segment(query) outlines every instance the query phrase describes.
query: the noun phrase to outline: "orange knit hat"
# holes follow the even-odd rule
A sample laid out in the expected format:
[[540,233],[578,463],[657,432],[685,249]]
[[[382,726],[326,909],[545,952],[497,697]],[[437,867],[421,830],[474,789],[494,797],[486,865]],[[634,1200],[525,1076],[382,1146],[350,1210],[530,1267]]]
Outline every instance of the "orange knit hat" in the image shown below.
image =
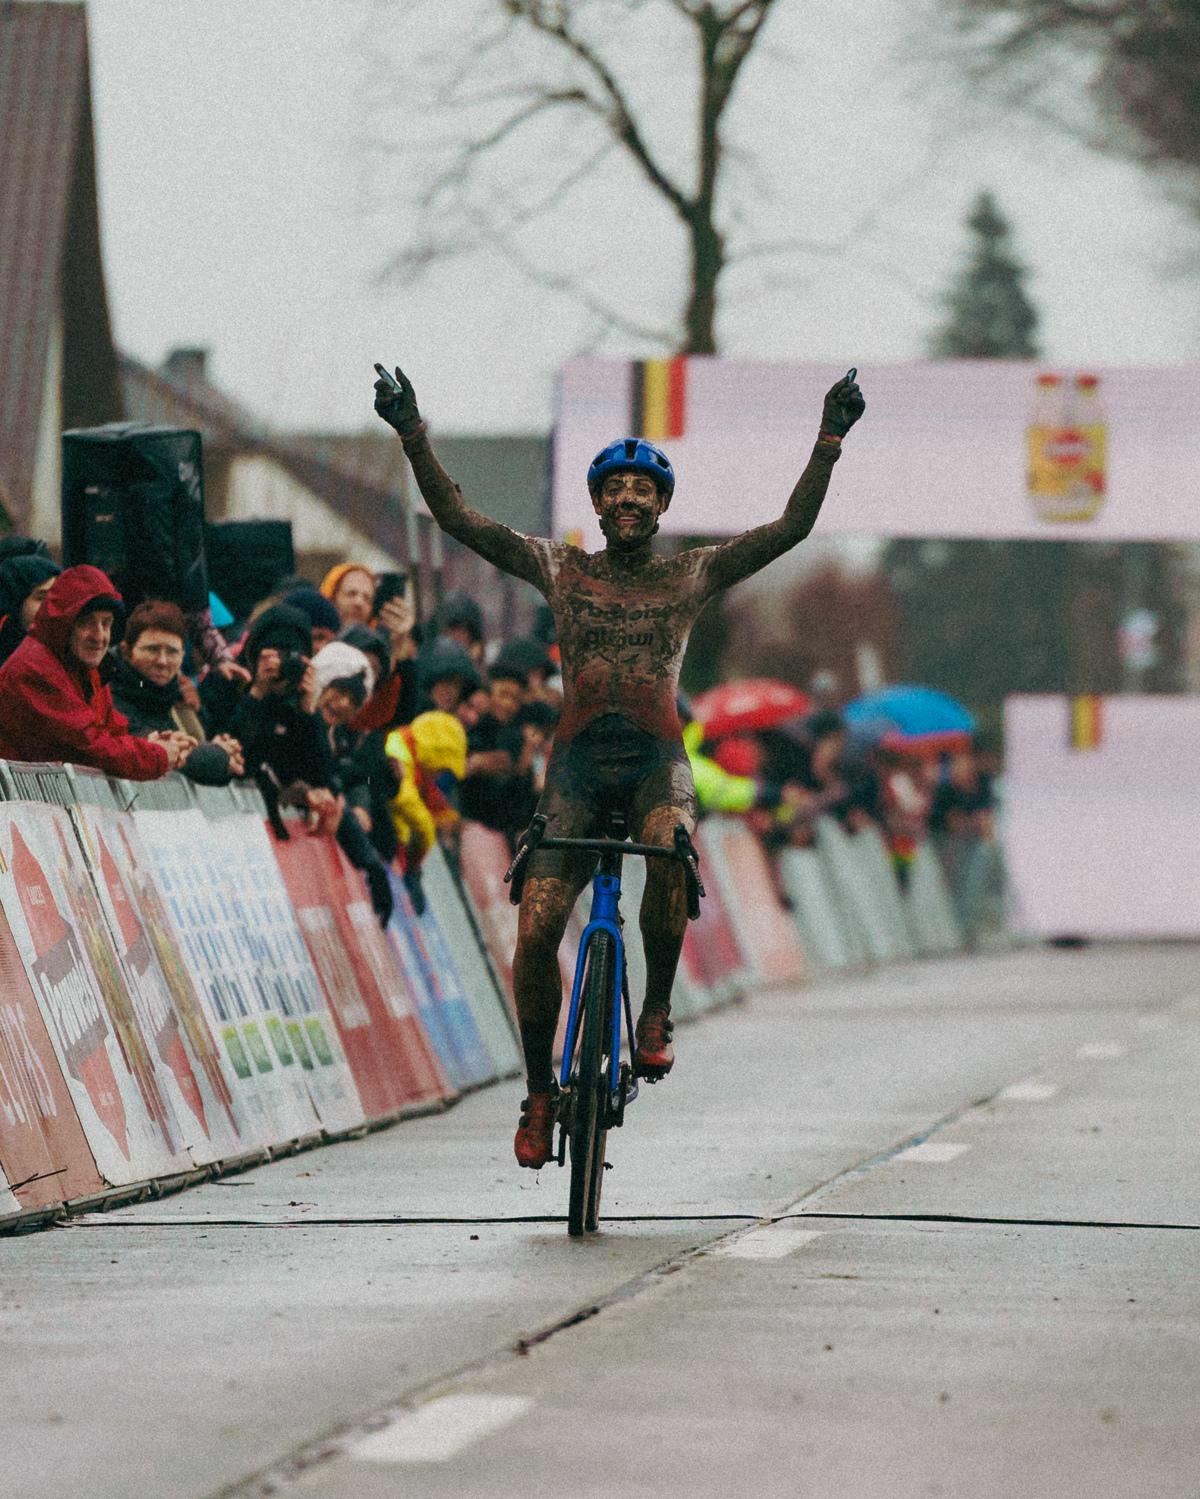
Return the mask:
[[319,586],[319,592],[332,602],[341,583],[347,574],[354,571],[360,571],[369,577],[374,584],[375,575],[374,570],[366,565],[355,561],[348,561],[334,566],[326,573]]

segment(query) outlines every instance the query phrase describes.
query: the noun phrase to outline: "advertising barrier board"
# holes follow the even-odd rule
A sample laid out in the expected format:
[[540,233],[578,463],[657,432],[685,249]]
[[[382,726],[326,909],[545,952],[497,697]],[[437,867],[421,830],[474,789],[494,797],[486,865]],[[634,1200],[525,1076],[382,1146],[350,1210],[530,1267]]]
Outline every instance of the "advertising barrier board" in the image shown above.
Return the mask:
[[99,1174],[37,1000],[4,911],[0,907],[0,1159],[10,1183],[25,1183],[13,1189],[22,1208],[38,1208],[53,1202],[95,1195],[106,1186]]
[[781,901],[766,853],[759,838],[740,818],[711,818],[704,824],[710,863],[722,885],[726,905],[736,913],[738,932],[758,978],[767,983],[802,984],[806,975],[805,956],[793,920]]
[[[1200,438],[1200,364],[1069,369],[1026,361],[973,359],[874,365],[859,371],[868,415],[852,434],[831,479],[833,501],[822,510],[819,533],[901,536],[1189,541],[1200,537],[1200,519],[1192,502],[1194,457]],[[667,361],[571,359],[560,372],[555,422],[552,509],[555,537],[576,536],[589,551],[602,543],[584,479],[593,455],[616,434],[631,433],[663,443],[676,472],[678,500],[661,518],[662,532],[717,537],[777,519],[810,455],[826,391],[845,371],[831,364],[758,362],[698,356]],[[730,493],[730,440],[753,457],[748,478]]]
[[503,835],[468,820],[462,826],[461,859],[464,880],[475,906],[483,936],[514,1018],[516,1013],[513,994],[512,963],[517,938],[518,910],[509,900],[509,887],[504,882],[504,875],[511,859]]
[[284,1030],[283,1020],[254,982],[254,958],[247,946],[233,890],[226,881],[217,849],[210,847],[207,818],[195,807],[183,811],[137,810],[132,814],[166,907],[177,950],[203,1004],[210,1025],[221,1044],[224,1074],[244,1122],[241,1133],[259,1146],[274,1146],[313,1136],[319,1129],[319,1122]]
[[514,1028],[494,969],[483,947],[471,912],[467,909],[463,892],[452,874],[444,852],[436,843],[426,857],[422,869],[426,895],[443,931],[461,977],[468,1005],[497,1076],[510,1076],[519,1071],[521,1058]]
[[107,1184],[120,1185],[190,1171],[192,1164],[138,1028],[119,965],[67,812],[57,806],[7,801],[0,805],[0,901],[98,1169]]
[[129,816],[112,809],[82,803],[71,810],[123,976],[136,1029],[162,1095],[172,1109],[191,1159],[199,1165],[236,1157],[248,1148],[242,1139],[230,1089],[222,1072],[217,1045],[190,982],[169,981],[159,958],[162,953],[172,969],[178,967],[163,925],[166,915]]
[[299,1066],[301,1078],[324,1130],[335,1133],[363,1125],[366,1118],[353,1076],[274,855],[271,836],[260,817],[240,810],[232,815],[208,818],[209,835],[216,845],[224,877],[232,881],[236,909],[252,964],[255,985],[282,1018],[287,1040]]
[[1200,799],[1197,795],[1197,745],[1200,741],[1200,700],[1193,696],[1125,696],[1084,699],[1050,695],[1009,697],[1005,704],[1005,804],[1002,825],[1004,846],[1020,923],[1035,935],[1104,938],[1192,938],[1200,934]]
[[418,999],[418,1007],[427,1032],[450,1079],[459,1090],[475,1086],[495,1076],[494,1066],[486,1051],[465,998],[461,980],[432,907],[421,918],[416,915],[407,889],[398,874],[390,874],[396,906],[387,931],[393,947]]
[[425,1067],[429,1080],[425,1087],[417,1079],[418,1068],[405,1054],[405,1036],[399,1021],[415,1022],[415,1010],[386,943],[381,942],[389,972],[376,976],[360,942],[360,930],[348,908],[361,903],[378,932],[378,921],[368,902],[344,880],[335,841],[308,836],[300,823],[289,823],[290,839],[273,843],[273,853],[283,874],[301,932],[320,980],[369,1120],[381,1120],[422,1102],[431,1102],[444,1096],[434,1067]]

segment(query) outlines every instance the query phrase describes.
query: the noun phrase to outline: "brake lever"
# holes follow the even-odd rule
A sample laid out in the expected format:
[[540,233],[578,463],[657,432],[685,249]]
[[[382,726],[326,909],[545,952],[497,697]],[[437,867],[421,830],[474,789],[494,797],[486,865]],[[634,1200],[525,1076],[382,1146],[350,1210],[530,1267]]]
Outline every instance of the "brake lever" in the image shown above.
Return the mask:
[[684,865],[687,896],[688,920],[697,920],[700,914],[700,900],[707,894],[699,872],[699,855],[685,826],[681,824],[676,826],[674,837],[675,852]]
[[536,814],[520,839],[513,859],[504,875],[504,882],[511,885],[509,899],[512,904],[519,905],[522,894],[526,867],[530,857],[545,836],[546,818],[540,814]]

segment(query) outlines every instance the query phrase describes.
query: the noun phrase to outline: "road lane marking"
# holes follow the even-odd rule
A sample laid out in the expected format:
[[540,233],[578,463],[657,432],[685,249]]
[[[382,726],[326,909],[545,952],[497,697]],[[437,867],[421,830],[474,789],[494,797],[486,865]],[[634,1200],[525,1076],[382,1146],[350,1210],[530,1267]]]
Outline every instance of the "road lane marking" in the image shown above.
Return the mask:
[[1102,1060],[1119,1058],[1125,1055],[1128,1049],[1126,1045],[1116,1042],[1097,1042],[1084,1044],[1077,1049],[1076,1058],[1083,1060]]
[[824,1236],[823,1231],[797,1230],[783,1226],[773,1225],[762,1229],[757,1229],[714,1247],[710,1252],[713,1256],[742,1259],[782,1259],[808,1243]]
[[892,1160],[896,1162],[939,1163],[951,1161],[970,1149],[970,1145],[963,1143],[927,1142],[917,1144],[899,1152]]
[[1140,1017],[1137,1023],[1139,1029],[1159,1031],[1170,1028],[1171,1022],[1167,1016],[1155,1014]]
[[999,1098],[1006,1101],[1023,1102],[1042,1102],[1054,1097],[1061,1089],[1056,1085],[1044,1084],[1030,1081],[1013,1084],[1001,1090]]
[[532,1407],[534,1402],[529,1398],[460,1393],[448,1395],[413,1410],[400,1413],[384,1427],[352,1443],[345,1453],[352,1460],[386,1464],[427,1463],[445,1462],[484,1437],[516,1421]]

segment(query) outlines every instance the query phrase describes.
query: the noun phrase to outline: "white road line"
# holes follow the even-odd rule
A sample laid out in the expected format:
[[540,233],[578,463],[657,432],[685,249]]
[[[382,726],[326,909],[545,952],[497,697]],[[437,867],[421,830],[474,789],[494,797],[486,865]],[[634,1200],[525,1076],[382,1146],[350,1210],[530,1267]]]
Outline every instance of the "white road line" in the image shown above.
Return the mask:
[[926,1141],[905,1149],[892,1158],[893,1162],[940,1163],[951,1161],[970,1149],[969,1145],[964,1143],[932,1142]]
[[715,1257],[742,1259],[782,1259],[803,1246],[824,1236],[822,1231],[797,1230],[785,1225],[772,1225],[765,1228],[751,1231],[737,1238],[717,1245],[709,1252]]
[[1023,1102],[1040,1102],[1048,1100],[1061,1092],[1057,1085],[1044,1084],[1030,1081],[1013,1084],[1001,1090],[999,1098],[1006,1101]]
[[529,1398],[469,1394],[449,1394],[415,1410],[400,1413],[384,1427],[352,1443],[345,1452],[353,1460],[385,1464],[430,1463],[445,1462],[482,1438],[516,1421],[532,1407],[534,1402]]
[[1076,1058],[1083,1060],[1102,1060],[1119,1058],[1125,1055],[1128,1049],[1126,1045],[1116,1042],[1096,1042],[1082,1045],[1076,1052]]

